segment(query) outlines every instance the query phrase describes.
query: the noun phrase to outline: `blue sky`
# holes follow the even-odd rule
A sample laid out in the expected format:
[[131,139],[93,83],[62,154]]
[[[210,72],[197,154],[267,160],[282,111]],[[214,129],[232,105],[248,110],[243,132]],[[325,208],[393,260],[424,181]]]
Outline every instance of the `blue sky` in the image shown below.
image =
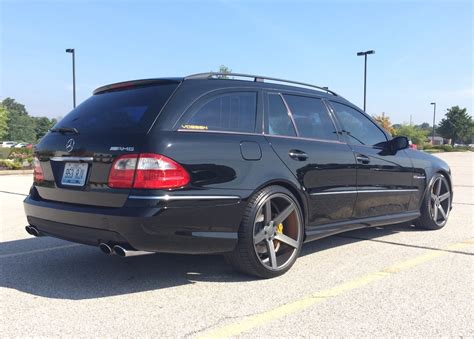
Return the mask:
[[178,76],[217,69],[223,63],[234,71],[259,74],[302,81],[329,87],[359,106],[363,107],[363,57],[357,57],[356,52],[373,48],[377,54],[369,56],[367,110],[371,114],[387,113],[394,123],[408,121],[412,114],[414,123],[432,122],[432,100],[438,103],[438,118],[442,117],[447,108],[454,105],[466,106],[471,116],[473,109],[473,1],[190,1],[40,1],[0,0],[1,47],[0,99],[10,96],[25,104],[31,115],[63,116],[70,111],[72,103],[71,55],[64,52],[65,48],[76,48],[77,100],[82,103],[95,88],[108,83],[139,78]]

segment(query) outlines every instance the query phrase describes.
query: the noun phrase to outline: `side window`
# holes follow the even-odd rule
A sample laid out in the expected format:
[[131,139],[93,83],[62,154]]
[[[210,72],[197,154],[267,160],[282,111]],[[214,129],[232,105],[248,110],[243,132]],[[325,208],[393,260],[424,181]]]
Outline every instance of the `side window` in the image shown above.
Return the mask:
[[337,132],[325,106],[320,99],[293,95],[283,95],[292,113],[300,137],[330,140],[338,140]]
[[297,136],[292,122],[286,107],[280,95],[276,94],[269,94],[268,98],[267,119],[268,133],[272,135]]
[[193,109],[187,122],[180,127],[187,129],[211,130],[220,131],[245,132],[254,132],[256,123],[256,112],[257,92],[232,92],[219,95],[208,100]]
[[360,112],[343,104],[332,102],[331,103],[335,110],[337,117],[342,125],[343,131],[348,137],[350,143],[357,145],[375,145],[381,142],[387,141],[385,134],[371,121]]

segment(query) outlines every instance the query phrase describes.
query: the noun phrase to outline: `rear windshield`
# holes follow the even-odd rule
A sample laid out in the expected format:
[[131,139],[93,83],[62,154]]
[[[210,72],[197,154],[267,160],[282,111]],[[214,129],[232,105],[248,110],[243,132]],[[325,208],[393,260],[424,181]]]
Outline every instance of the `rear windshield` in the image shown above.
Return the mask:
[[152,85],[123,90],[102,93],[94,95],[82,103],[63,118],[54,128],[64,127],[77,128],[80,134],[117,132],[117,130],[122,130],[131,133],[143,133],[147,131],[167,100],[178,85],[178,83],[169,83],[165,84]]

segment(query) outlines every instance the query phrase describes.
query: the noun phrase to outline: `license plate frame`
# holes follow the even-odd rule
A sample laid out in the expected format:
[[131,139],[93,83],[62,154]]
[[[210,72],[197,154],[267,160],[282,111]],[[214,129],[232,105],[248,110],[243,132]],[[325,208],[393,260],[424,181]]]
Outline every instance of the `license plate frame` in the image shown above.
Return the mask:
[[65,186],[70,186],[83,187],[86,181],[88,172],[88,163],[66,162],[64,168],[61,181],[61,184]]

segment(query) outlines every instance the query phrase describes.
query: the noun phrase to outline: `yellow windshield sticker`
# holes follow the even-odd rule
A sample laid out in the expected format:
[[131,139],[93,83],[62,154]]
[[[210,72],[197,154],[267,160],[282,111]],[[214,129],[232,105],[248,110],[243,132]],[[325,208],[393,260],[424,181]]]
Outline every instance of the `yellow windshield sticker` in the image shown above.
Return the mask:
[[187,124],[180,126],[184,129],[188,129],[199,130],[208,130],[208,126],[198,125],[192,125]]

